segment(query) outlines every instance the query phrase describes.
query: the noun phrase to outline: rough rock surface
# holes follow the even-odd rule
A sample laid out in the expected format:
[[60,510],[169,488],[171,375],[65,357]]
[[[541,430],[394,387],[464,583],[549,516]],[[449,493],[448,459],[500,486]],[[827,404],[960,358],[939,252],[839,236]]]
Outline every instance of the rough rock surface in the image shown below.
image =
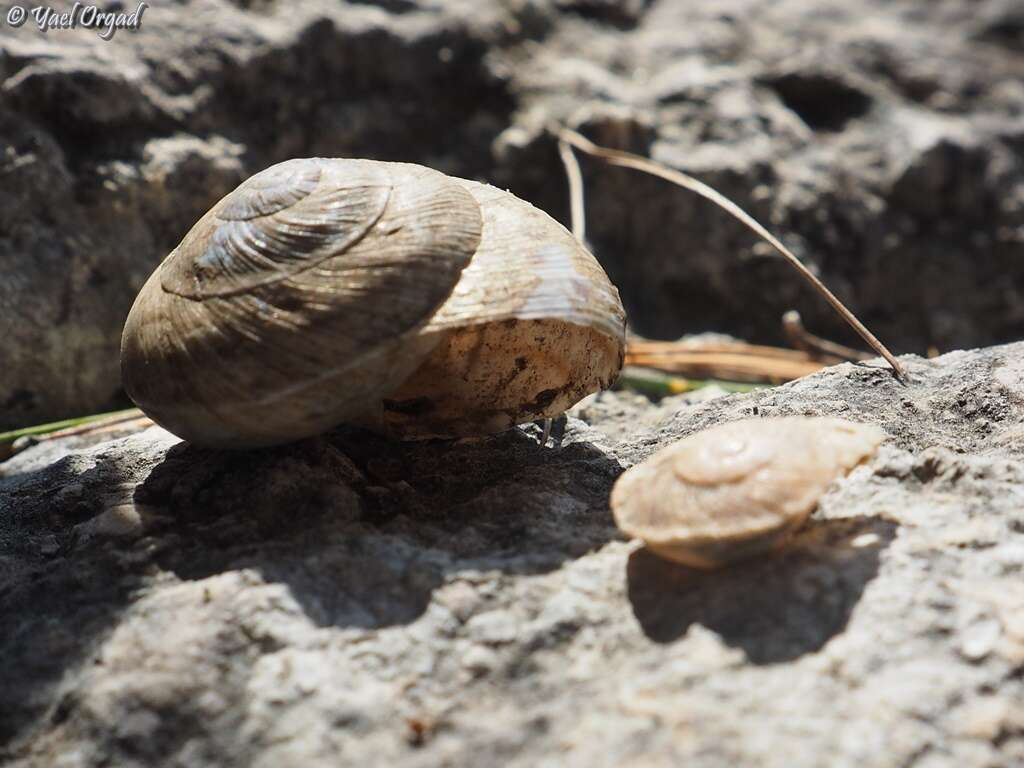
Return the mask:
[[[1014,340],[1024,334],[1024,13],[1016,0],[893,1],[676,0],[302,0],[196,0],[150,4],[139,33],[120,32],[108,43],[91,30],[0,29],[0,429],[95,411],[118,399],[117,339],[132,298],[149,272],[209,205],[248,175],[285,158],[320,154],[414,161],[504,186],[565,219],[565,178],[545,123],[568,121],[601,142],[640,151],[709,180],[780,232],[896,350],[922,352]],[[592,245],[621,289],[635,330],[664,338],[712,328],[756,341],[777,338],[780,314],[797,307],[813,330],[840,337],[846,330],[772,254],[723,214],[660,181],[585,161]]]
[[[609,392],[578,409],[561,448],[542,449],[522,430],[485,440],[400,445],[344,430],[292,446],[247,454],[193,450],[157,429],[83,450],[40,444],[0,466],[0,762],[12,766],[434,765],[949,766],[1024,765],[1024,343],[925,359],[905,357],[913,381],[902,386],[878,363],[842,365],[782,387],[701,402],[669,401],[657,413],[632,396]],[[718,572],[699,572],[664,562],[616,534],[606,503],[615,476],[672,439],[725,420],[822,413],[881,424],[890,436],[877,455],[827,492],[810,524],[787,551]]]

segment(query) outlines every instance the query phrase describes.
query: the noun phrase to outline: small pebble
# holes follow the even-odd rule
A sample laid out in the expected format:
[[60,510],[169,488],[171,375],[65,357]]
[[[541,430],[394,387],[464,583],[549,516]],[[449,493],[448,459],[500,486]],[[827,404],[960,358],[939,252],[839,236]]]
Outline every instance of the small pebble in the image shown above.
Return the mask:
[[144,528],[140,507],[132,503],[125,503],[109,507],[105,511],[88,521],[75,527],[76,531],[88,537],[97,536],[115,538],[140,536],[143,532]]
[[988,741],[996,738],[1002,732],[1009,713],[1012,709],[1008,702],[1002,698],[992,697],[980,697],[969,702],[958,712],[953,725],[961,734],[971,738],[982,739]]
[[480,676],[488,673],[494,669],[497,665],[499,660],[497,654],[493,651],[482,646],[477,645],[468,650],[462,660],[462,666],[476,676]]
[[49,556],[57,553],[60,549],[59,544],[55,536],[51,535],[42,537],[39,548],[40,553],[44,555]]
[[880,537],[874,533],[865,533],[856,537],[852,540],[851,545],[854,548],[863,548],[872,546],[876,544],[880,541]]
[[487,644],[503,644],[512,642],[518,637],[519,623],[510,612],[502,610],[494,610],[473,616],[466,625],[471,637],[479,642]]
[[995,619],[984,619],[971,625],[963,632],[960,645],[960,652],[966,658],[972,661],[980,661],[989,655],[994,649],[999,641],[1001,634],[1001,626],[999,621]]
[[438,602],[448,608],[460,622],[465,623],[473,614],[482,601],[481,596],[475,588],[463,581],[457,581],[444,587],[436,596]]
[[76,500],[84,493],[86,487],[81,483],[75,482],[62,486],[56,494],[55,500],[59,502],[64,502]]

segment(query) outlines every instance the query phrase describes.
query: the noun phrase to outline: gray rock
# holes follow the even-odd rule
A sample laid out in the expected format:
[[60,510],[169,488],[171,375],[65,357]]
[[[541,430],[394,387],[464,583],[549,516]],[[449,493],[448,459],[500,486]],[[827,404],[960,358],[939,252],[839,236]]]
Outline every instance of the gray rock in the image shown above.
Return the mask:
[[[390,0],[386,2],[198,0],[150,5],[140,30],[103,41],[92,31],[0,27],[0,191],[0,430],[98,410],[122,401],[117,373],[120,326],[142,281],[209,205],[247,176],[275,162],[300,155],[357,156],[413,161],[506,187],[566,220],[565,177],[546,126],[552,120],[574,123],[598,141],[639,151],[705,178],[777,230],[898,351],[942,350],[1018,339],[1024,331],[1021,259],[1024,225],[1024,69],[1018,4],[1004,0],[932,4],[719,0],[697,3],[638,0]],[[762,341],[781,340],[778,317],[798,308],[812,330],[851,341],[848,331],[775,255],[726,215],[659,180],[585,160],[590,239],[624,297],[635,331],[664,338],[710,329]]]
[[[879,362],[842,365],[783,387],[689,403],[647,419],[648,405],[622,393],[605,393],[572,418],[562,447],[543,449],[523,430],[479,440],[396,444],[347,429],[280,449],[221,454],[188,447],[158,428],[89,448],[40,443],[0,467],[0,763],[15,765],[506,765],[1010,766],[1024,763],[1024,586],[1024,343],[906,361],[912,380],[900,385]],[[717,572],[699,572],[663,561],[616,533],[606,503],[617,474],[674,439],[728,419],[822,413],[882,425],[890,437],[875,457],[829,490],[809,524],[785,551]]]

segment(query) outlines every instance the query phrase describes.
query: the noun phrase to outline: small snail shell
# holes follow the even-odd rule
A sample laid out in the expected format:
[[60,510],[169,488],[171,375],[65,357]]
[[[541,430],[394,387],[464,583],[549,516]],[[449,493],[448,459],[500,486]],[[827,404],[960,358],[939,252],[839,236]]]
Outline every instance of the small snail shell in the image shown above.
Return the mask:
[[886,435],[879,427],[823,417],[787,417],[774,419],[746,419],[710,428],[670,445],[624,473],[614,485],[610,504],[617,524],[627,534],[642,539],[648,547],[661,556],[693,567],[714,568],[783,545],[790,534],[803,524],[831,483],[873,454]]
[[247,447],[282,443],[312,435],[347,421],[357,421],[400,436],[484,434],[559,412],[584,394],[609,384],[621,366],[625,318],[616,292],[592,256],[553,220],[510,194],[411,164],[335,159],[304,159],[284,162],[253,176],[220,201],[198,222],[143,286],[126,322],[122,340],[122,374],[127,393],[156,422],[193,443],[223,447]]

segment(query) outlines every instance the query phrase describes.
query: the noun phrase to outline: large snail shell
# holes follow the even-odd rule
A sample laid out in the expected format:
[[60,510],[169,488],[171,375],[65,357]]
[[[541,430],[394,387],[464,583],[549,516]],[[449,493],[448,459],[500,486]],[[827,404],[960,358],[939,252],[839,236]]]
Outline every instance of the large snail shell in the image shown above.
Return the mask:
[[459,184],[440,173],[414,165],[353,160],[293,160],[258,173],[214,206],[193,228],[144,285],[128,317],[122,339],[122,376],[128,394],[150,417],[177,435],[200,444],[240,447],[281,443],[320,432],[359,412],[407,377],[439,339],[419,332],[448,295],[479,245],[482,221],[477,203]]
[[226,447],[271,445],[311,435],[355,419],[402,436],[484,434],[557,412],[586,393],[608,384],[621,366],[624,321],[617,294],[593,259],[558,223],[509,194],[413,165],[359,160],[309,159],[284,162],[255,175],[214,206],[192,229],[144,285],[129,315],[122,339],[122,374],[128,395],[154,420],[192,443]]
[[710,428],[670,445],[624,473],[613,488],[611,506],[618,526],[626,533],[641,539],[654,551],[667,558],[696,567],[717,567],[781,545],[808,517],[830,484],[874,453],[886,434],[878,427],[825,417],[787,417],[774,419],[746,419]]
[[610,386],[622,367],[625,319],[618,293],[592,255],[571,234],[539,210],[507,192],[485,185],[459,179],[481,206],[484,224],[482,243],[452,294],[428,324],[427,331],[445,331],[444,339],[415,373],[362,421],[400,437],[440,437],[493,433],[524,422],[560,414],[586,394]]

